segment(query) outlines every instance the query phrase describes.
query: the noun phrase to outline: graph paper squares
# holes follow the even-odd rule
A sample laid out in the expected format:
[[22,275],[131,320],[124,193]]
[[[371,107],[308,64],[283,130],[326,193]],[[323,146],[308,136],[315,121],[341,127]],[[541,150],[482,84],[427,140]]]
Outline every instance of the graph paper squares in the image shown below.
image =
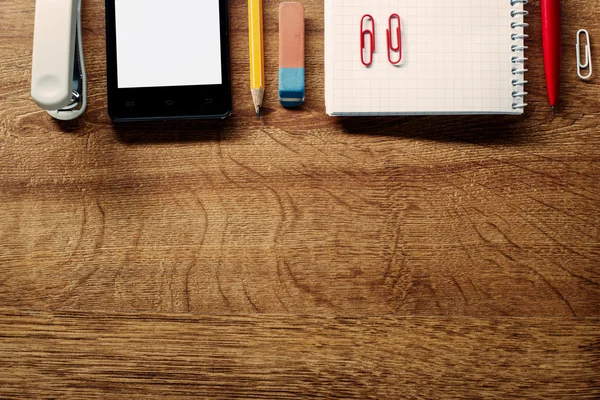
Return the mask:
[[[325,9],[326,30],[325,34],[326,84],[326,98],[327,112],[332,115],[456,114],[521,113],[513,108],[513,52],[510,46],[521,43],[510,38],[513,33],[522,33],[522,28],[514,29],[510,23],[522,21],[522,17],[510,15],[513,10],[522,10],[522,5],[511,6],[510,0],[423,0],[419,1],[395,0],[326,0]],[[389,16],[394,13],[401,15],[404,58],[398,66],[394,66],[387,61],[386,31]],[[375,18],[376,48],[372,65],[367,68],[360,62],[360,20],[364,14],[370,14]]]

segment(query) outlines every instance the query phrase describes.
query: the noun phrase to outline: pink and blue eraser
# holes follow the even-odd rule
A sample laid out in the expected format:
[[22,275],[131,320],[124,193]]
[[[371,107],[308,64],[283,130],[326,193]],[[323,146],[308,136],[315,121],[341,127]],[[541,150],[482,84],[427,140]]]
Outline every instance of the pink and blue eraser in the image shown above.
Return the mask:
[[279,100],[283,107],[295,107],[303,104],[305,97],[305,67],[304,63],[305,43],[305,15],[303,5],[297,2],[284,2],[280,4],[279,35]]

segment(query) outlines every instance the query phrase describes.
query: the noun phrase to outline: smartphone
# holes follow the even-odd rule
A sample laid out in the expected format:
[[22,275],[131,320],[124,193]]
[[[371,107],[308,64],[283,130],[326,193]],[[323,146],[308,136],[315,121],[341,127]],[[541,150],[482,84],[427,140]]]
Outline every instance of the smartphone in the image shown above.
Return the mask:
[[223,119],[230,115],[232,108],[230,81],[230,64],[228,22],[228,0],[106,0],[108,111],[114,122],[127,121],[181,119]]

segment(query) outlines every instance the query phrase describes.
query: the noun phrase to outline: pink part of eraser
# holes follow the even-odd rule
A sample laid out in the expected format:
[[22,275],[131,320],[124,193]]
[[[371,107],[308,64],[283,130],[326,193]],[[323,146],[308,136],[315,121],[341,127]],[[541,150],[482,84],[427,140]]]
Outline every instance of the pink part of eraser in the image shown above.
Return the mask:
[[304,68],[305,36],[305,16],[303,4],[296,2],[284,2],[280,4],[279,35],[280,40],[279,45],[279,68]]

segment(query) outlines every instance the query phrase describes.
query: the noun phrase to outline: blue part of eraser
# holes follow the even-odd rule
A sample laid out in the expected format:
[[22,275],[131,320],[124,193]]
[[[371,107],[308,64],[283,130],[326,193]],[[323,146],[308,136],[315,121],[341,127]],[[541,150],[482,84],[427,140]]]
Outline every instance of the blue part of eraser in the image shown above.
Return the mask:
[[305,68],[279,68],[279,100],[282,106],[287,107],[295,107],[303,104],[305,97]]

